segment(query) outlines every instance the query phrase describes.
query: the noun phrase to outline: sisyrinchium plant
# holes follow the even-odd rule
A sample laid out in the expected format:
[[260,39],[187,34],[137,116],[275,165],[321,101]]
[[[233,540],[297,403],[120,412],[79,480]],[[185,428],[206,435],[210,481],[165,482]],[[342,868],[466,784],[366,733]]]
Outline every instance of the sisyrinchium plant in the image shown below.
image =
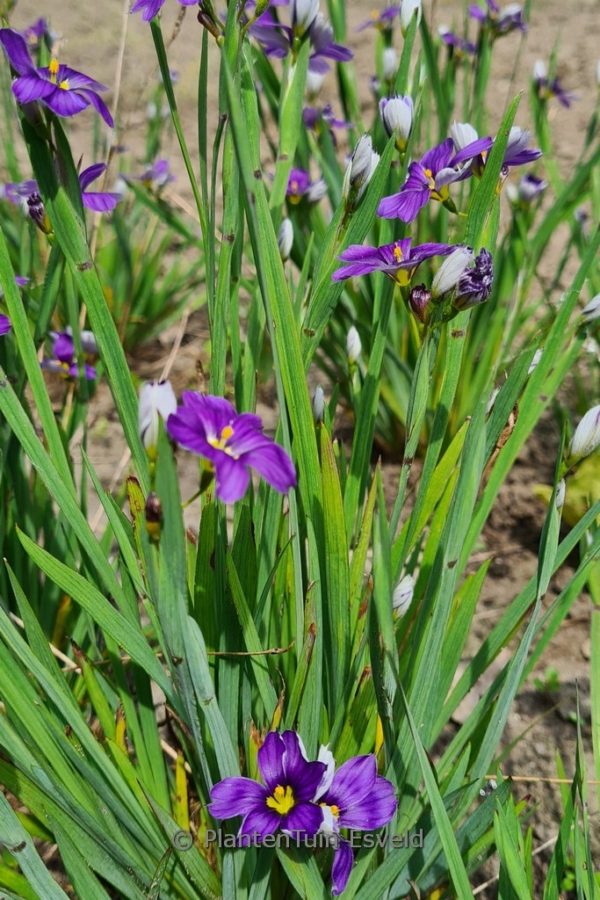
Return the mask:
[[[494,853],[499,863],[498,897],[558,896],[567,877],[582,897],[598,896],[583,736],[577,719],[577,751],[544,884],[534,883],[528,806],[501,772],[501,740],[514,699],[582,590],[598,605],[599,497],[560,532],[570,487],[600,444],[596,384],[585,353],[596,326],[599,231],[582,229],[573,215],[584,199],[598,213],[596,115],[577,164],[565,176],[555,160],[547,104],[566,97],[554,74],[537,70],[530,117],[518,96],[500,112],[487,91],[496,42],[524,40],[530,4],[470,5],[463,34],[437,28],[419,0],[379,9],[360,29],[375,28],[376,52],[371,85],[361,83],[348,46],[350,9],[342,0],[239,3],[136,0],[163,80],[154,90],[142,165],[119,163],[119,109],[103,102],[104,85],[58,61],[50,27],[43,18],[23,32],[3,22],[2,115],[6,123],[5,180],[0,191],[0,535],[5,564],[0,571],[0,885],[7,898],[262,899],[473,897],[476,871]],[[516,594],[469,660],[461,663],[490,563],[474,554],[491,511],[519,453],[550,404],[565,403],[574,372],[580,423],[559,445],[535,574]],[[203,391],[191,377],[185,391],[164,376],[141,385],[135,357],[143,344],[202,305],[211,341]],[[160,16],[171,6],[197,35],[199,165],[178,103]],[[89,422],[99,385],[107,385],[128,451],[108,490],[90,459]],[[73,161],[71,120],[81,114],[117,128],[83,167]],[[600,617],[592,616],[590,655],[595,776],[600,777]],[[195,217],[174,205],[170,160],[177,152],[185,165]],[[278,402],[273,429],[257,413],[259,371]],[[485,674],[487,686],[465,720],[449,725],[460,703]],[[577,547],[580,561],[551,601],[549,582]],[[559,260],[549,258],[553,233],[565,222],[570,234]],[[400,469],[394,486],[373,451],[383,446]],[[339,92],[321,105],[319,91],[335,67]],[[336,438],[338,416],[353,425],[347,442]],[[56,845],[57,865],[45,865],[41,845]],[[163,102],[177,147],[168,149]],[[104,519],[88,515],[96,497]]]

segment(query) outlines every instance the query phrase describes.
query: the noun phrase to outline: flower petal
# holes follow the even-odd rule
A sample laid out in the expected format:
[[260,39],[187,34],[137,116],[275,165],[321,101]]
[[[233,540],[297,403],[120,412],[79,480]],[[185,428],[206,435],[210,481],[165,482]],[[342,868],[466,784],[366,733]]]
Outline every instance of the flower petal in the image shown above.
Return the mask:
[[237,460],[220,450],[217,459],[214,463],[216,467],[216,487],[215,491],[216,497],[225,503],[234,503],[241,499],[247,491],[250,477],[247,467],[242,460]]
[[77,114],[89,106],[89,101],[78,92],[58,88],[55,86],[51,93],[43,98],[46,104],[56,115],[64,117],[70,117]]
[[103,213],[111,211],[115,209],[117,203],[121,202],[123,198],[120,194],[109,192],[84,192],[82,195],[82,202],[85,207],[93,211]]
[[281,735],[275,732],[269,732],[266,737],[262,747],[258,750],[257,759],[259,770],[262,778],[269,792],[272,793],[275,789],[284,779],[283,757],[286,749],[285,744]]
[[312,838],[319,830],[323,821],[323,811],[321,807],[315,804],[307,802],[305,803],[296,804],[284,818],[282,822],[282,829],[291,832],[298,832],[299,842],[306,838]]
[[349,842],[341,838],[339,845],[334,853],[334,859],[332,869],[332,880],[333,884],[332,891],[333,895],[339,895],[345,890],[352,868],[354,860],[353,853]]
[[87,168],[79,174],[79,181],[82,192],[105,171],[107,167],[105,163],[96,163]]
[[278,492],[285,494],[297,484],[295,467],[284,449],[274,443],[270,442],[264,444],[260,449],[244,454],[244,462],[253,468]]
[[55,89],[53,85],[41,79],[35,74],[25,74],[14,81],[12,85],[12,91],[19,103],[28,103],[39,99],[43,99],[54,92]]
[[23,75],[30,73],[35,73],[35,69],[29,53],[25,39],[21,34],[13,29],[8,28],[4,28],[0,30],[0,40],[12,67],[18,74]]
[[342,765],[335,774],[325,800],[329,805],[334,804],[338,806],[342,812],[346,809],[353,807],[369,795],[373,788],[377,777],[377,768],[375,755],[353,757]]
[[254,841],[261,837],[275,833],[281,824],[282,818],[279,814],[267,807],[265,802],[264,809],[255,809],[250,812],[242,824],[239,834],[249,835]]
[[377,776],[374,786],[369,795],[365,797],[341,815],[339,819],[340,826],[355,829],[372,830],[383,827],[390,821],[396,811],[397,805],[394,786],[385,778]]
[[266,807],[267,791],[265,787],[252,779],[241,777],[229,777],[214,785],[210,792],[212,802],[207,806],[213,818],[224,819],[239,815],[246,816],[254,810]]
[[11,331],[11,325],[10,321],[8,317],[0,313],[0,335],[4,335]]

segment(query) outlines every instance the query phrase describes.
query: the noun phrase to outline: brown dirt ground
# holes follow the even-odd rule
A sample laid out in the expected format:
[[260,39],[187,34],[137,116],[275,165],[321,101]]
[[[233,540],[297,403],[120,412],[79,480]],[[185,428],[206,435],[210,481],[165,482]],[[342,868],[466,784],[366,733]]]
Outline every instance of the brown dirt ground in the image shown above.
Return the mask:
[[[533,779],[516,785],[516,797],[530,793],[537,808],[531,820],[534,826],[534,847],[540,848],[556,836],[562,811],[558,787],[534,779],[556,776],[555,753],[559,750],[569,775],[573,773],[576,731],[568,715],[575,707],[575,692],[579,688],[584,718],[584,742],[591,749],[589,718],[589,637],[591,604],[587,594],[580,595],[536,672],[540,676],[549,664],[559,669],[562,686],[558,698],[540,693],[529,679],[516,701],[502,743],[506,747],[527,730],[503,763],[503,772]],[[528,86],[527,77],[536,58],[548,59],[558,37],[559,74],[565,87],[578,93],[579,101],[568,111],[554,103],[550,113],[562,171],[576,160],[595,99],[594,75],[599,44],[600,23],[598,0],[581,0],[576,4],[558,0],[534,0],[529,32],[522,43],[517,33],[498,41],[493,73],[499,101],[489,112],[494,126],[508,97]],[[145,108],[157,75],[149,29],[138,16],[127,16],[129,3],[116,0],[82,3],[77,0],[21,0],[11,22],[21,28],[43,13],[51,19],[53,28],[64,35],[60,59],[113,86],[123,23],[127,28],[121,92],[119,140],[138,163],[142,161]],[[533,573],[545,509],[532,495],[532,484],[551,480],[557,435],[552,418],[545,419],[519,457],[500,495],[485,529],[479,559],[493,555],[490,576],[486,581],[467,650],[468,659]],[[200,32],[191,8],[169,53],[171,67],[180,73],[177,96],[192,155],[196,154],[194,101]],[[109,485],[125,448],[107,388],[101,384],[90,413],[92,442],[88,452],[104,484]],[[197,359],[207,362],[204,344],[206,335],[202,320],[192,317],[186,341],[176,357],[171,376],[177,391],[194,382]],[[173,328],[153,345],[142,349],[131,362],[141,378],[157,377],[168,355],[175,335]],[[359,77],[364,83],[371,72],[373,33],[368,31],[351,36]],[[455,2],[425,2],[426,11],[436,24],[452,25],[461,21],[463,4]],[[89,158],[90,114],[85,113],[72,122],[75,156],[86,152],[85,164],[94,161]],[[197,464],[186,454],[179,456],[183,497],[192,495],[197,485]],[[348,16],[352,27],[368,16],[371,4],[348,0]],[[188,199],[182,162],[176,149],[170,156],[178,178],[173,191]],[[550,583],[548,604],[566,582],[573,569],[566,565]],[[180,6],[168,0],[163,21],[164,35],[170,35]],[[589,790],[593,828],[600,841],[597,789]],[[552,849],[550,845],[536,857],[540,875],[546,869]],[[277,420],[271,405],[258,407],[268,426]],[[525,99],[517,120],[524,127],[529,120]],[[216,124],[216,77],[209,106]],[[193,506],[187,511],[188,525],[195,526],[198,512]],[[493,883],[477,896],[495,898],[497,889]],[[395,466],[386,469],[386,481],[395,482]],[[593,778],[592,756],[587,752],[588,778]],[[486,878],[494,877],[494,862],[485,867]],[[364,104],[372,102],[365,87]],[[516,61],[518,74],[511,80]]]

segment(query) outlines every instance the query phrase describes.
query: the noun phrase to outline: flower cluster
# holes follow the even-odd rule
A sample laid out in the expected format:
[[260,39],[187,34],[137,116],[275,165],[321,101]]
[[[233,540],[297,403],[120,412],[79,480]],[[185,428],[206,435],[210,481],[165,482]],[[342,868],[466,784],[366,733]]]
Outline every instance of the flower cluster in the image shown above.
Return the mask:
[[487,9],[485,10],[476,4],[469,6],[469,16],[479,22],[482,28],[488,28],[493,38],[504,35],[516,30],[526,31],[527,27],[523,15],[523,9],[519,3],[510,3],[502,9],[494,0],[486,0]]
[[263,784],[246,777],[227,777],[212,788],[209,809],[213,818],[226,819],[236,815],[244,817],[238,835],[253,835],[257,841],[280,830],[307,842],[318,833],[330,835],[335,849],[332,876],[334,896],[343,893],[353,865],[353,852],[350,844],[340,833],[340,829],[373,830],[385,826],[393,817],[397,804],[393,785],[377,773],[375,755],[354,757],[336,769],[335,760],[328,748],[322,747],[316,761],[309,761],[300,737],[292,730],[281,733],[269,732],[258,752],[257,762]]

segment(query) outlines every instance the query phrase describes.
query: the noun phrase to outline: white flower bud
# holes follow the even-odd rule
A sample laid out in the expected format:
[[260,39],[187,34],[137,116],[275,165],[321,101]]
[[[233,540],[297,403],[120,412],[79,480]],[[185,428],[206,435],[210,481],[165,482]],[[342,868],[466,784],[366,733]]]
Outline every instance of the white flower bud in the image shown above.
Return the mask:
[[451,127],[450,131],[456,153],[461,150],[478,139],[478,133],[474,127],[469,123],[459,123],[455,122]]
[[413,121],[413,106],[412,99],[408,96],[395,96],[391,98],[382,98],[379,105],[380,115],[388,136],[396,132],[396,144],[399,150],[405,150],[409,138],[411,133]]
[[140,434],[148,455],[152,457],[156,455],[156,449],[158,441],[159,425],[159,415],[166,422],[171,414],[177,411],[177,401],[172,386],[168,380],[156,382],[147,382],[142,386],[139,396],[139,424]]
[[321,386],[317,386],[312,400],[312,411],[315,422],[322,423],[324,419],[324,409],[325,403],[324,392]]
[[532,75],[534,82],[538,83],[547,79],[548,73],[547,67],[545,62],[541,59],[537,59],[534,63]]
[[355,147],[345,174],[343,186],[343,195],[345,200],[354,206],[359,202],[367,186],[380,159],[379,155],[372,148],[372,140],[369,134],[364,133],[359,139]]
[[316,17],[319,11],[319,0],[291,0],[291,22],[294,33],[301,35],[308,29]]
[[157,113],[157,107],[155,102],[149,101],[146,108],[146,117],[148,120],[152,120],[156,117]]
[[600,404],[587,411],[577,427],[573,436],[567,455],[567,464],[569,467],[574,465],[591,454],[600,444]]
[[398,66],[398,59],[394,47],[384,48],[383,55],[383,76],[385,81],[390,81],[395,77]]
[[287,260],[289,258],[293,244],[294,235],[292,221],[288,218],[284,218],[281,223],[278,234],[278,244],[280,255],[283,261]]
[[585,323],[588,324],[596,319],[600,318],[600,294],[597,294],[586,306],[582,311],[581,315]]
[[359,334],[355,326],[351,326],[348,332],[346,344],[347,357],[350,364],[356,363],[360,356],[362,350],[362,346]]
[[438,270],[433,281],[431,291],[433,299],[436,300],[450,293],[456,288],[461,277],[472,261],[474,257],[473,251],[471,247],[458,246],[444,261]]
[[403,37],[405,37],[414,15],[417,15],[417,29],[420,23],[422,15],[422,4],[421,0],[402,0],[400,12],[400,25]]
[[556,508],[559,513],[564,505],[566,494],[566,484],[564,478],[559,481],[556,489],[555,500],[555,504]]
[[324,82],[325,75],[308,70],[306,78],[306,91],[310,99],[314,99],[320,92]]
[[401,617],[406,614],[412,602],[414,594],[414,580],[412,575],[406,574],[401,580],[393,591],[392,602],[393,610]]
[[323,178],[320,178],[311,185],[306,193],[306,198],[309,203],[315,203],[322,199],[328,192],[327,184]]

